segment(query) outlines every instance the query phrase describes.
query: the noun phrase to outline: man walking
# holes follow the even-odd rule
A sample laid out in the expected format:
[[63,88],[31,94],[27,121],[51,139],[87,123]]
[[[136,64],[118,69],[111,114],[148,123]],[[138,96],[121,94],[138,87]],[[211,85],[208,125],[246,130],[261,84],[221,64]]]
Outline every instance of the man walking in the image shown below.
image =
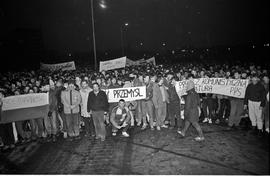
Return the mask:
[[185,104],[184,114],[185,118],[185,123],[184,127],[182,131],[177,131],[178,133],[184,137],[191,123],[194,126],[197,131],[199,135],[199,136],[194,139],[197,141],[203,141],[204,139],[203,133],[201,128],[198,122],[199,121],[200,111],[200,98],[198,94],[195,90],[195,86],[193,81],[191,80],[189,80],[187,84],[187,94]]
[[94,83],[93,86],[93,91],[90,92],[88,97],[87,108],[87,112],[92,114],[93,119],[95,128],[96,135],[96,139],[101,139],[101,141],[105,141],[106,133],[106,131],[104,121],[104,114],[107,114],[109,107],[108,99],[106,94],[104,91],[100,90],[98,83]]

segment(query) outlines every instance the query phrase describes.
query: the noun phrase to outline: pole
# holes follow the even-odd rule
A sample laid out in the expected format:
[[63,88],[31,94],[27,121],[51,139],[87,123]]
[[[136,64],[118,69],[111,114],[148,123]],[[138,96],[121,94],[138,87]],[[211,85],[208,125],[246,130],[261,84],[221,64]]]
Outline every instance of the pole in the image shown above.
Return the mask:
[[122,51],[122,55],[123,57],[125,53],[124,52],[124,48],[123,35],[123,30],[121,25],[120,29],[121,37],[121,47]]
[[93,4],[93,0],[91,0],[91,12],[92,24],[92,28],[93,42],[94,57],[95,65],[94,63],[95,69],[96,71],[97,69],[97,63],[96,48],[95,33],[94,17],[94,11]]

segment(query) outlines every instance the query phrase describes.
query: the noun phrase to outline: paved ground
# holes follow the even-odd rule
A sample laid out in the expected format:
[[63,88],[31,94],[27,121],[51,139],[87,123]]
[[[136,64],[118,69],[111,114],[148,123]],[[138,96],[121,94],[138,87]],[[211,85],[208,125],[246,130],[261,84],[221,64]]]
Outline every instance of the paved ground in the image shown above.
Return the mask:
[[176,132],[176,130],[163,129],[160,131],[152,131],[149,129],[142,131],[138,128],[132,129],[130,138],[116,137],[109,136],[105,142],[97,141],[93,139],[82,138],[81,140],[70,142],[60,139],[55,143],[46,143],[42,144],[35,142],[16,147],[13,151],[0,154],[0,173],[33,174],[196,174],[269,174],[269,139],[263,138],[259,138],[244,131],[227,131],[223,126],[209,125],[203,124],[203,130],[205,133],[206,141],[199,143],[194,140],[196,130],[190,129],[186,138],[181,138]]

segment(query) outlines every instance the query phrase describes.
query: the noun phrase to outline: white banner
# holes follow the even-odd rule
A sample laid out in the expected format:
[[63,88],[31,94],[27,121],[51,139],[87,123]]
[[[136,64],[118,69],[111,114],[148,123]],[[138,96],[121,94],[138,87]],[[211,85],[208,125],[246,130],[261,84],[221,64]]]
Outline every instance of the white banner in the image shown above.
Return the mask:
[[151,64],[156,65],[155,57],[152,57],[150,58],[146,60],[144,60],[148,63],[153,63]]
[[47,105],[49,104],[48,93],[33,93],[35,94],[30,94],[11,96],[3,98],[3,104],[2,109],[3,111],[19,109],[34,107]]
[[124,68],[126,65],[126,58],[127,60],[126,56],[121,58],[120,58],[107,61],[103,61],[103,63],[101,60],[99,70],[100,72],[103,71],[111,70],[120,68]]
[[147,98],[146,97],[146,87],[144,86],[142,87],[130,87],[126,88],[108,89],[104,90],[106,93],[107,94],[109,103],[118,102],[119,102],[120,99],[124,99],[126,101],[133,101],[143,99]]
[[40,69],[43,70],[48,70],[52,71],[61,70],[63,71],[68,70],[76,70],[75,63],[74,61],[70,61],[72,62],[67,62],[55,64],[47,64],[41,63],[40,65]]
[[[193,80],[195,84],[195,90],[199,93],[209,93],[218,94],[239,98],[244,98],[245,94],[246,87],[248,86],[249,80],[247,79],[236,79],[216,78],[200,78],[198,79],[193,79]],[[183,81],[180,81],[176,83],[176,90],[179,96],[179,97],[186,94],[186,90],[187,80]]]

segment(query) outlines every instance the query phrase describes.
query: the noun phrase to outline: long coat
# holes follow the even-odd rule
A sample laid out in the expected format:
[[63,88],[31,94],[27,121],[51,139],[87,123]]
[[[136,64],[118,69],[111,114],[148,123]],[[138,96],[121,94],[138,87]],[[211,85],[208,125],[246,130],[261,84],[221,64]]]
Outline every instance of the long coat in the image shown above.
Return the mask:
[[199,110],[200,102],[200,98],[198,94],[195,90],[194,88],[188,91],[187,90],[187,94],[185,102],[184,114],[185,120],[187,120],[191,122],[198,122],[199,120]]

